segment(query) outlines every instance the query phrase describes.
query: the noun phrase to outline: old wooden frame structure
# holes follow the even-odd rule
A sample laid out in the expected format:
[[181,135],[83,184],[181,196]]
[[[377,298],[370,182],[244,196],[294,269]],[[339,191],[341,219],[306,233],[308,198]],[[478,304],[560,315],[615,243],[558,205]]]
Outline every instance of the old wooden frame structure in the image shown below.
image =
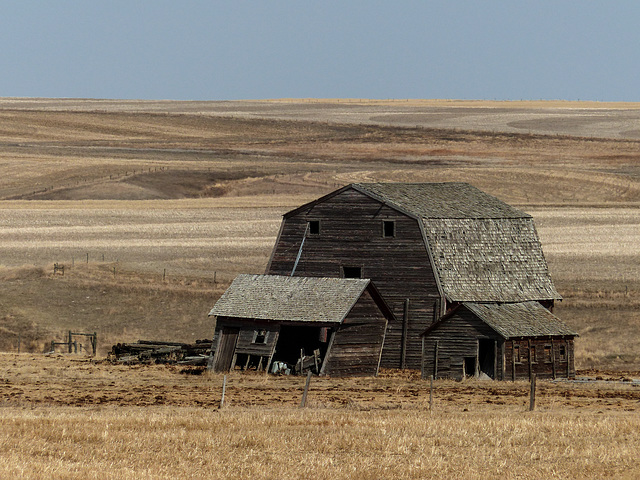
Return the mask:
[[516,380],[531,379],[534,374],[539,378],[574,378],[574,338],[578,335],[536,301],[510,304],[481,304],[465,302],[459,305],[423,333],[422,377],[462,379],[466,377],[477,377],[482,376],[498,380]]
[[393,314],[371,281],[359,279],[317,278],[262,275],[239,275],[209,313],[217,319],[209,368],[222,372],[237,368],[244,369],[269,370],[274,361],[292,365],[299,363],[299,373],[310,367],[315,373],[334,376],[355,375],[375,376],[378,372],[387,324],[393,320]]
[[272,275],[371,279],[394,314],[387,327],[381,363],[383,367],[420,369],[422,365],[422,332],[435,322],[465,302],[488,303],[518,303],[534,301],[552,311],[555,301],[561,299],[552,282],[531,216],[466,183],[409,184],[405,183],[360,183],[348,185],[285,214],[266,272]]

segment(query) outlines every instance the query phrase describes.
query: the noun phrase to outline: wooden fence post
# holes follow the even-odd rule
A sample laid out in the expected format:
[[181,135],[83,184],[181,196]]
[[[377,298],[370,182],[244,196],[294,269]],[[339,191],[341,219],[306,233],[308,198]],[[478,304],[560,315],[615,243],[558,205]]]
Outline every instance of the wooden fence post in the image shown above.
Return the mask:
[[531,376],[530,391],[530,400],[529,411],[534,411],[535,407],[535,393],[536,387],[536,375],[535,373]]
[[304,408],[306,405],[307,396],[309,388],[312,375],[312,371],[309,371],[307,377],[301,402],[300,404],[300,408]]
[[434,376],[432,375],[430,375],[430,384],[429,403],[429,409],[430,413],[432,411],[433,403],[433,386]]

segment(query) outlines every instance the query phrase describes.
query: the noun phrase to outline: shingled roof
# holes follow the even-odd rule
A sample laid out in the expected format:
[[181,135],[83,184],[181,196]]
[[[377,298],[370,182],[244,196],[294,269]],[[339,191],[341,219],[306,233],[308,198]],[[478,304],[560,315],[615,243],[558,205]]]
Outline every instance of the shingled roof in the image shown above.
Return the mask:
[[367,279],[318,278],[266,275],[245,275],[237,277],[214,306],[209,315],[269,320],[301,322],[340,323],[346,316],[371,282]]
[[360,183],[351,185],[355,189],[416,218],[421,221],[444,295],[452,302],[471,301],[521,302],[531,300],[544,300],[561,299],[552,282],[533,221],[531,216],[466,183]]
[[537,302],[528,302],[509,304],[490,304],[466,303],[461,304],[467,308],[504,338],[554,336],[577,336],[578,334],[565,325],[562,321]]
[[476,219],[481,218],[531,218],[531,216],[513,207],[467,183],[453,182],[446,183],[355,183],[352,187],[414,216],[424,218],[445,218],[449,219],[458,218]]

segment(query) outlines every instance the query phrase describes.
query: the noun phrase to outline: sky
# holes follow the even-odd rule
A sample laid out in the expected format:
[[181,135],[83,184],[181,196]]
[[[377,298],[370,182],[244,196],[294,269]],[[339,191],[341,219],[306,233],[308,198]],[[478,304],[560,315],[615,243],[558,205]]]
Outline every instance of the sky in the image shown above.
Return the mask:
[[215,100],[286,98],[423,98],[432,99],[640,101],[640,4],[637,0],[593,1],[398,0],[394,1],[365,0],[230,0],[100,0],[0,0],[0,97],[52,97],[130,99]]

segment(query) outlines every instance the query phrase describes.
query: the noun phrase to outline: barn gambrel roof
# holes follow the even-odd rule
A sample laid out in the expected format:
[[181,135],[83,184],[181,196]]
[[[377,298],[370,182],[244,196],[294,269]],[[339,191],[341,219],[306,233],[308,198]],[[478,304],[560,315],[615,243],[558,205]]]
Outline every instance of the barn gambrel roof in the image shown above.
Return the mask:
[[417,219],[421,224],[429,251],[444,294],[451,302],[521,302],[531,300],[546,300],[561,299],[551,280],[538,236],[531,216],[466,183],[359,183],[349,186],[398,210]]
[[[236,277],[229,287],[215,304],[209,315],[268,320],[296,322],[331,323],[341,323],[367,288],[374,289],[369,279],[353,279],[312,277],[293,277],[273,275],[255,275],[243,274]],[[388,308],[378,294],[374,292],[377,301],[382,303],[384,313],[390,315]]]

